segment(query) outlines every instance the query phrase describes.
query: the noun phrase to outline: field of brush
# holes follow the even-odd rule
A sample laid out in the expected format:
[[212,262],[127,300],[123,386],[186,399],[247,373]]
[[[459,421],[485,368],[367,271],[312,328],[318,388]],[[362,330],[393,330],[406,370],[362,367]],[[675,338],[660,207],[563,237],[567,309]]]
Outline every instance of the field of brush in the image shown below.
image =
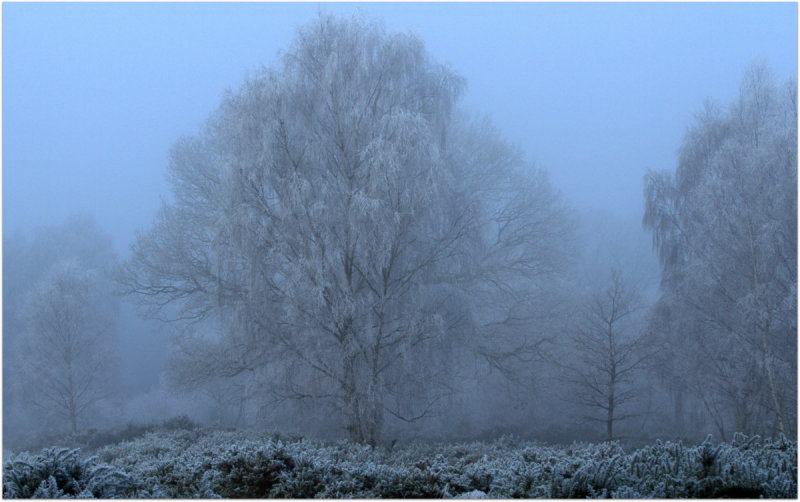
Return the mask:
[[786,439],[768,440],[738,435],[730,443],[705,442],[694,446],[662,441],[626,452],[618,443],[576,443],[569,446],[551,446],[505,437],[493,442],[451,443],[413,443],[387,450],[349,443],[280,438],[251,432],[204,429],[156,430],[132,439],[89,449],[92,456],[82,450],[54,447],[31,453],[9,455],[4,459],[3,494],[6,498],[61,497],[138,498],[451,498],[718,498],[797,498],[797,443]]

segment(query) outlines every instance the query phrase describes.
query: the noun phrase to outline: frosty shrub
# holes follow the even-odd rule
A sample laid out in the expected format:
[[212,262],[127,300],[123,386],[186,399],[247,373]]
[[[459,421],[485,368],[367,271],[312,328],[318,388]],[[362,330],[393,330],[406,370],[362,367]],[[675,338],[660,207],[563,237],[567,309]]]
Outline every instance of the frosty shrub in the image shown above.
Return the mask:
[[[96,496],[162,498],[602,498],[792,498],[797,496],[797,443],[784,438],[773,440],[737,435],[731,443],[712,443],[710,439],[699,445],[687,446],[680,443],[660,442],[627,453],[617,442],[594,444],[576,443],[569,446],[551,446],[505,437],[493,442],[453,443],[413,443],[390,450],[343,441],[334,443],[302,439],[287,440],[254,432],[207,430],[158,431],[98,450],[99,460],[111,464],[102,471],[89,461],[81,464],[75,451],[46,450],[37,462],[20,457],[6,466],[4,494],[8,497],[44,496],[63,497],[84,493]],[[56,467],[30,467],[51,464],[89,467],[58,467],[68,474],[54,474]],[[77,488],[63,480],[83,479]],[[114,479],[114,469],[126,473]]]
[[79,457],[78,450],[63,448],[49,448],[34,456],[23,454],[13,457],[3,464],[3,497],[8,498],[119,498],[129,495],[130,477],[106,464],[98,464],[95,457],[84,460]]

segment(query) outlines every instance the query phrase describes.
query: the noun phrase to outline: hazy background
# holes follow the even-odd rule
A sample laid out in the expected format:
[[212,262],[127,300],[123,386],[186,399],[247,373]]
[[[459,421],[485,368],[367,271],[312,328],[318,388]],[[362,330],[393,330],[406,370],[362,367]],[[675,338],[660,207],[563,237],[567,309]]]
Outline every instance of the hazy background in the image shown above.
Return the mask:
[[[313,20],[319,11],[348,15],[360,11],[366,18],[381,20],[389,31],[409,31],[420,35],[433,60],[447,64],[468,80],[464,108],[491,117],[503,136],[521,146],[528,157],[550,173],[551,180],[587,226],[597,230],[588,241],[630,239],[625,261],[634,256],[643,271],[654,269],[655,259],[649,251],[650,237],[641,230],[643,174],[649,169],[674,169],[678,147],[694,114],[709,97],[726,104],[735,99],[743,71],[755,61],[766,61],[780,81],[797,74],[797,5],[793,3],[713,4],[546,4],[542,3],[484,4],[341,4],[213,3],[200,4],[110,3],[76,4],[3,3],[3,58],[2,219],[4,238],[42,225],[57,224],[77,212],[94,215],[101,229],[112,236],[114,249],[124,261],[137,231],[149,228],[162,199],[170,196],[165,179],[169,147],[181,136],[196,134],[226,90],[238,87],[247,73],[261,65],[273,66],[299,26]],[[158,325],[138,320],[132,308],[124,302],[119,322],[122,386],[132,395],[158,385],[166,351],[166,337]],[[607,253],[601,241],[584,249],[586,255]]]
[[779,77],[797,74],[797,44],[797,7],[794,3],[768,4],[525,4],[69,4],[5,3],[3,13],[3,231],[48,223],[82,209],[96,214],[100,225],[112,233],[117,251],[124,257],[137,229],[148,226],[166,190],[164,179],[168,147],[181,135],[193,134],[218,103],[224,90],[238,86],[248,71],[260,64],[272,65],[297,28],[321,10],[345,14],[360,10],[367,16],[383,20],[389,30],[416,31],[436,61],[448,63],[469,81],[464,103],[471,110],[490,115],[504,136],[522,146],[528,156],[550,171],[554,183],[577,208],[642,213],[641,180],[646,168],[663,169],[674,166],[676,150],[693,113],[709,95],[725,103],[735,95],[743,69],[754,60],[766,59]]

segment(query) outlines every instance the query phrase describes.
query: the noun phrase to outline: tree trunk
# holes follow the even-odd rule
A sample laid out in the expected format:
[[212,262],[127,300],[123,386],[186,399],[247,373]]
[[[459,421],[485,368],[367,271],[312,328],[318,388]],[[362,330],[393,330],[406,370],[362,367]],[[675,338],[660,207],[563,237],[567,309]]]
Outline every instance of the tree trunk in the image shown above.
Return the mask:
[[780,401],[777,390],[771,362],[768,356],[768,351],[769,351],[766,334],[769,329],[769,325],[768,321],[764,321],[766,325],[762,326],[761,336],[763,363],[766,369],[769,388],[772,402],[776,415],[779,429],[782,435],[786,435],[786,429]]
[[343,369],[343,380],[344,408],[346,427],[351,441],[360,443],[363,439],[363,435],[361,430],[360,415],[359,411],[361,407],[360,400],[357,390],[356,374],[355,367],[356,361],[352,355],[345,354]]
[[377,445],[380,438],[383,416],[381,403],[369,398],[368,396],[361,392],[356,392],[346,401],[346,419],[347,423],[346,427],[351,441],[362,444],[368,444],[373,447]]
[[371,366],[366,364],[361,354],[352,350],[345,350],[343,379],[344,383],[343,388],[345,399],[345,413],[346,427],[351,441],[374,446],[378,443],[383,423],[383,403],[381,398],[379,381]]
[[70,423],[71,434],[76,435],[77,431],[77,408],[75,386],[73,377],[72,356],[71,349],[68,348],[65,355],[65,359],[67,363],[67,390],[69,394],[68,397],[68,412]]
[[606,429],[607,440],[610,441],[613,437],[613,428],[615,401],[615,385],[616,375],[615,366],[612,360],[612,370],[609,391],[607,412]]
[[715,410],[707,400],[704,394],[701,391],[700,395],[705,408],[708,413],[711,417],[720,435],[722,441],[726,443],[726,438],[724,422],[723,418],[721,413],[716,412]]
[[777,417],[780,432],[785,435],[786,429],[780,401],[777,391],[771,361],[769,357],[769,346],[767,338],[770,328],[770,323],[768,318],[766,301],[761,297],[759,289],[758,268],[756,246],[754,241],[751,222],[749,220],[747,225],[751,254],[753,256],[752,265],[752,290],[756,300],[756,304],[760,306],[760,310],[759,314],[760,320],[759,324],[763,362],[766,370],[769,389],[773,407]]
[[680,386],[676,386],[673,391],[674,414],[674,418],[673,418],[675,426],[679,434],[683,434],[686,430],[684,412],[684,394],[682,385]]
[[610,441],[613,437],[613,426],[615,406],[615,400],[616,370],[616,364],[614,351],[612,331],[609,325],[609,343],[611,363],[611,369],[609,389],[606,426],[607,440]]
[[383,402],[381,396],[379,383],[376,377],[373,377],[370,386],[368,404],[368,431],[367,442],[374,448],[379,442],[383,424]]

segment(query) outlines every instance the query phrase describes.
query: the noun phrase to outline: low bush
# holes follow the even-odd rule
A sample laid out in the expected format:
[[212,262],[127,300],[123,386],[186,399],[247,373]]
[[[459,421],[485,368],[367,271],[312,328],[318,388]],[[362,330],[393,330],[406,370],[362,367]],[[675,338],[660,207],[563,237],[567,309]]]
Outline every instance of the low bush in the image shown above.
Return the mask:
[[33,456],[25,454],[19,455],[3,464],[3,497],[8,498],[118,498],[130,496],[132,487],[129,476],[107,465],[97,463],[95,457],[84,460],[79,456],[78,451],[65,448],[44,449],[40,454]]
[[[296,439],[286,440],[253,432],[184,429],[152,431],[141,437],[102,448],[97,455],[114,472],[124,473],[115,489],[93,481],[91,493],[116,497],[187,498],[507,498],[694,498],[718,497],[751,498],[797,498],[797,443],[783,438],[772,440],[737,435],[731,443],[714,444],[709,440],[699,445],[685,446],[681,443],[659,442],[627,453],[618,443],[576,443],[568,447],[543,445],[506,437],[490,443],[431,444],[419,443],[392,449],[372,448],[343,441],[334,443]],[[15,467],[12,475],[4,475],[6,497],[31,496],[51,475],[47,469],[33,476]],[[75,496],[77,489],[56,479],[44,487],[51,496]],[[56,462],[77,462],[74,452]]]

